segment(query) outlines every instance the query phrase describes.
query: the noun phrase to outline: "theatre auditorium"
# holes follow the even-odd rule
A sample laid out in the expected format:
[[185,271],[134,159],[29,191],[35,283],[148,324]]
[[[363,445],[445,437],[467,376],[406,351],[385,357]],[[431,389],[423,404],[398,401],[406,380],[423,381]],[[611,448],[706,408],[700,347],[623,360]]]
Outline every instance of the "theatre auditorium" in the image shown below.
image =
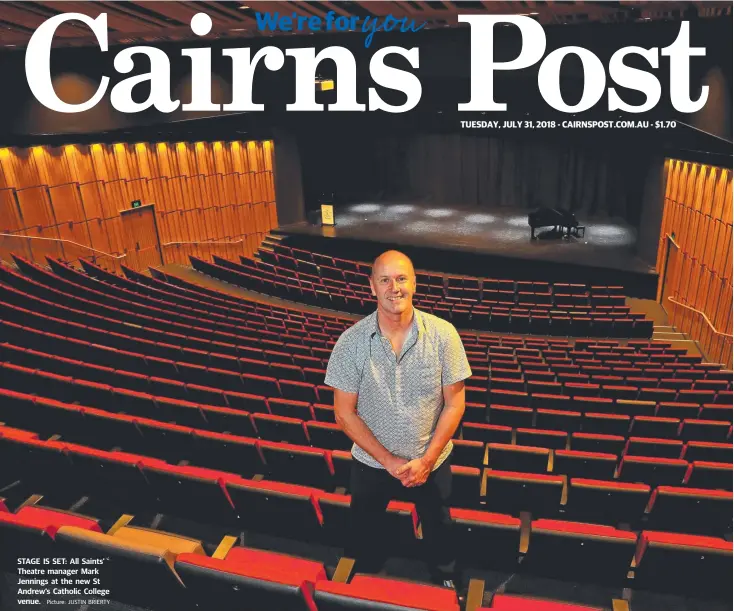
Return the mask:
[[[3,2],[0,8],[0,61],[3,83],[0,129],[0,609],[152,611],[723,611],[732,609],[732,28],[731,2],[379,1],[238,2]],[[447,516],[458,571],[453,582],[436,581],[427,562],[428,537],[415,503],[396,494],[381,514],[382,568],[365,572],[347,544],[360,528],[351,514],[355,457],[325,375],[337,338],[379,306],[371,285],[375,257],[398,249],[414,263],[416,311],[453,324],[470,366],[462,419],[453,435]],[[543,26],[546,54],[563,47],[586,48],[609,70],[612,55],[623,46],[665,49],[687,28],[691,49],[686,96],[708,100],[692,114],[677,108],[667,56],[653,67],[638,55],[629,64],[658,78],[662,95],[655,107],[639,115],[609,110],[609,88],[592,108],[578,115],[553,108],[538,90],[539,65],[493,73],[495,101],[508,105],[504,112],[461,111],[472,91],[471,31],[462,15],[519,15]],[[392,107],[405,103],[406,93],[376,82],[374,55],[386,46],[419,49],[420,63],[393,54],[382,66],[420,81],[421,100],[407,113],[374,109],[374,93]],[[290,110],[303,69],[285,50],[347,48],[356,70],[327,58],[310,77],[317,109]],[[73,11],[93,20],[105,12],[107,45],[82,20],[62,22],[53,35],[50,65],[25,61],[29,41],[46,20]],[[259,49],[282,49],[282,69],[261,61],[251,85],[255,110],[226,109],[249,86],[229,49]],[[109,77],[107,93],[83,112],[59,112],[41,104],[28,79],[45,71],[56,97],[67,105],[83,105]],[[564,59],[557,83],[567,105],[581,100],[588,74],[578,55]],[[496,61],[509,61],[521,51],[518,27],[496,25],[493,40]],[[262,13],[334,25],[329,32],[263,27]],[[155,69],[169,81],[145,78],[154,59],[114,56],[131,47],[160,49]],[[112,86],[143,74],[129,94],[137,112],[120,111]],[[364,111],[334,110],[341,88],[353,87]],[[360,25],[388,18],[415,25],[367,35]],[[210,57],[208,89],[192,76],[192,63]],[[616,87],[626,104],[644,104],[642,92]],[[203,12],[212,24],[202,36],[191,20]],[[181,101],[172,108],[145,103],[155,88],[158,99]],[[212,110],[184,108],[189,101],[207,98]]]

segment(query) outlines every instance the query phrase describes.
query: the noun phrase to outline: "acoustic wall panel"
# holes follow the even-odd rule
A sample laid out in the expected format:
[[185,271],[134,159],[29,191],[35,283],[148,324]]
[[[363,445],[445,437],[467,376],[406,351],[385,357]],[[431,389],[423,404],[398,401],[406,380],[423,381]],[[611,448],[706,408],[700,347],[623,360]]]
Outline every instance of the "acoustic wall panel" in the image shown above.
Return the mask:
[[709,361],[723,363],[729,370],[732,366],[732,175],[730,169],[679,160],[667,159],[666,164],[666,179],[665,202],[656,269],[661,276],[659,295],[672,323],[699,343]]
[[[59,256],[72,263],[85,256],[106,268],[119,272],[121,262],[138,269],[145,257],[131,254],[132,244],[121,223],[120,212],[129,209],[133,200],[155,205],[157,232],[163,262],[187,263],[190,254],[206,258],[213,254],[234,258],[241,254],[252,256],[267,233],[277,225],[273,173],[273,142],[190,142],[124,143],[0,149],[0,209],[4,226],[0,230],[20,237],[0,237],[0,252],[4,258],[11,252],[19,252],[42,263],[46,254]],[[19,236],[47,239],[26,239]]]

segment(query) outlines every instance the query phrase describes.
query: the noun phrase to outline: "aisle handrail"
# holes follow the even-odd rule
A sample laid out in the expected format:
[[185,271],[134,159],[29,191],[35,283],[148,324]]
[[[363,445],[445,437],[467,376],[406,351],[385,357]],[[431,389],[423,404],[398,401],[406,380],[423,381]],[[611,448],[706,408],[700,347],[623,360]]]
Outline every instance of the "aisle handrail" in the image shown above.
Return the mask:
[[686,304],[680,302],[669,296],[668,300],[675,304],[683,307],[693,311],[701,315],[709,326],[710,326],[713,332],[718,335],[730,338],[734,337],[732,334],[719,331],[716,329],[705,313],[693,307]]
[[37,236],[28,236],[16,234],[4,233],[0,233],[0,237],[22,238],[30,240],[39,240],[59,242],[73,245],[78,247],[87,249],[102,256],[106,256],[117,260],[126,258],[127,254],[117,255],[98,250],[90,246],[69,240],[60,238],[52,238]]
[[254,235],[265,235],[267,232],[258,231],[245,234],[241,239],[234,241],[181,241],[162,243],[161,246],[164,247],[175,245],[235,245],[245,243],[245,238]]

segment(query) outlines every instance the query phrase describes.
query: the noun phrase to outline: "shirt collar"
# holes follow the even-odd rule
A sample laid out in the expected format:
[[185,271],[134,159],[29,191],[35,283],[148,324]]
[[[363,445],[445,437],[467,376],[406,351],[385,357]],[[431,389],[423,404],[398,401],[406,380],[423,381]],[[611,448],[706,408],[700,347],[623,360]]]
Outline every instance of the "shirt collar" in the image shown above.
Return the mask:
[[[423,313],[414,307],[413,309],[414,315],[410,335],[412,335],[417,332],[417,337],[420,338],[425,330],[425,322],[423,318]],[[367,325],[368,334],[370,338],[374,337],[375,335],[380,336],[382,335],[379,327],[377,310],[370,315],[372,317],[372,321]]]

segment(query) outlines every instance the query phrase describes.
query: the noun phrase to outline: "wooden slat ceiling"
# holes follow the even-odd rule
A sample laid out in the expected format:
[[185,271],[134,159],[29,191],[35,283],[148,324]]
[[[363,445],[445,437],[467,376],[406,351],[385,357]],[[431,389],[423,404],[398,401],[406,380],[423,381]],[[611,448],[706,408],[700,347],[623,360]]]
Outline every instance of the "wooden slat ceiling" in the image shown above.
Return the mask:
[[[189,25],[192,16],[199,12],[206,12],[213,20],[213,30],[207,38],[231,39],[268,35],[257,31],[256,12],[274,12],[323,17],[329,10],[344,16],[356,15],[360,17],[393,15],[415,20],[416,24],[427,23],[426,28],[456,27],[458,14],[522,14],[532,16],[543,24],[578,24],[592,21],[617,22],[660,20],[677,20],[693,16],[712,18],[731,14],[732,3],[713,1],[650,1],[624,0],[613,2],[518,0],[485,0],[477,1],[451,0],[431,1],[421,0],[399,1],[271,1],[253,0],[231,1],[63,1],[18,2],[4,1],[0,3],[0,51],[26,46],[33,32],[47,19],[60,13],[79,12],[94,18],[105,11],[108,16],[108,34],[110,44],[144,44],[200,39],[191,32]],[[68,22],[58,29],[54,41],[55,46],[84,46],[97,44],[87,27],[79,22]]]

